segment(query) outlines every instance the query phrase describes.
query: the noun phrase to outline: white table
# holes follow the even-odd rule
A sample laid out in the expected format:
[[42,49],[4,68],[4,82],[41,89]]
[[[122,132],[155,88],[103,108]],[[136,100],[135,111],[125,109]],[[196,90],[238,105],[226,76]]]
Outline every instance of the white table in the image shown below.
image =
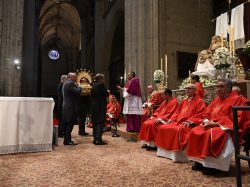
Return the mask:
[[0,97],[0,154],[6,154],[26,152],[52,151],[52,142],[53,120],[53,115],[54,101],[52,98],[18,97]]

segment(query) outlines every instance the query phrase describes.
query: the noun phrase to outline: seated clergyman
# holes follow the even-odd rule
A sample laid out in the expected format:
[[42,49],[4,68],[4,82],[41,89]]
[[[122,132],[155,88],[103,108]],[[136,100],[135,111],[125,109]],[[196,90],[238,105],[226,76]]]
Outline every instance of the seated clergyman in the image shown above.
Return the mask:
[[163,101],[159,108],[155,111],[151,117],[144,122],[143,123],[140,131],[139,138],[143,144],[142,148],[147,148],[147,150],[155,149],[155,141],[157,134],[159,126],[162,125],[168,121],[177,109],[178,107],[178,101],[172,96],[172,92],[170,89],[166,88],[162,96]]
[[[234,147],[231,135],[233,131],[232,106],[241,106],[245,104],[239,95],[232,93],[232,82],[228,79],[222,78],[218,80],[217,87],[217,96],[207,108],[205,113],[202,119],[202,123],[198,126],[194,128],[190,131],[187,147],[186,153],[189,159],[195,161],[195,165],[191,168],[194,170],[202,170],[204,175],[215,174],[217,170],[228,171],[230,166],[231,158],[234,152]],[[247,112],[239,111],[238,114],[238,118],[240,137],[241,138],[246,130],[250,123],[249,118],[249,113],[247,116]]]
[[165,157],[171,159],[176,162],[186,162],[188,161],[185,155],[185,149],[188,141],[189,135],[190,130],[194,127],[200,124],[202,115],[203,115],[206,107],[204,101],[200,97],[196,95],[196,84],[190,84],[186,86],[186,92],[187,98],[182,101],[179,106],[175,113],[170,118],[167,123],[159,127],[156,139],[156,144],[158,148],[157,151],[157,156]]
[[148,85],[147,89],[148,95],[146,102],[144,102],[142,107],[143,107],[142,123],[150,117],[154,111],[155,110],[158,108],[162,101],[161,94],[161,93],[155,90],[154,89],[153,85]]

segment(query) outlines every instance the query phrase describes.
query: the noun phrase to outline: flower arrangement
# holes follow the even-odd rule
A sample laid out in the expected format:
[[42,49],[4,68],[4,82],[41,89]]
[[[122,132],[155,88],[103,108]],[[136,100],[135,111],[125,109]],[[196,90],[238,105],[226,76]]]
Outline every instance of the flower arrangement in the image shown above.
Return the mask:
[[243,48],[240,48],[236,49],[236,54],[239,58],[246,57],[250,58],[250,40],[247,42],[246,43]]
[[246,43],[243,48],[240,48],[236,49],[236,56],[239,58],[242,65],[245,71],[249,71],[250,67],[250,40],[247,42]]
[[250,50],[250,39],[247,43],[246,41],[245,48],[245,49]]
[[161,70],[155,70],[154,73],[154,80],[155,82],[159,82],[164,81],[164,72]]
[[[205,77],[201,76],[203,77],[200,77],[200,82],[202,83],[203,87],[214,85],[216,84],[216,80],[210,79],[210,78],[206,76]],[[187,77],[189,78],[184,79],[181,85],[181,88],[185,88],[186,85],[191,84],[191,77]]]
[[230,53],[228,49],[224,47],[219,47],[221,48],[216,49],[213,55],[212,54],[212,58],[214,65],[214,67],[217,69],[229,68],[231,64],[230,63]]
[[227,38],[223,38],[223,46],[228,49],[229,49],[229,41],[228,43]]

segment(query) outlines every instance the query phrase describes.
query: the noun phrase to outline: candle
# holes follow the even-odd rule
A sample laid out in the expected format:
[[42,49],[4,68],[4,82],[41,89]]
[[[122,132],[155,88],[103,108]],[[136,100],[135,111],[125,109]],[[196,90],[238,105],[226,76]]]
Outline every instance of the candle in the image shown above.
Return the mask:
[[165,54],[165,75],[169,74],[167,72],[167,54]]
[[163,58],[161,58],[161,70],[163,70]]
[[232,32],[231,30],[232,38],[231,36],[232,48],[232,53],[234,57],[235,52],[234,39],[234,28],[232,25]]
[[232,47],[231,36],[232,38],[231,34],[232,36],[231,31],[231,27],[229,24],[229,30],[228,28],[229,32],[229,46],[230,58],[232,54]]
[[189,69],[189,77],[191,77],[191,71]]
[[223,43],[223,33],[221,33],[221,46],[222,48],[224,44]]

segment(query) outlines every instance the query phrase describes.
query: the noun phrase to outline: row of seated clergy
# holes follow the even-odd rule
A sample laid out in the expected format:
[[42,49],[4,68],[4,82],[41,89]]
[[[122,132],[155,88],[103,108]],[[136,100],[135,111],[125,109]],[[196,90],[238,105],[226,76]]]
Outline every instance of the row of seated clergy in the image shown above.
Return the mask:
[[105,127],[110,127],[112,120],[117,120],[118,122],[119,118],[119,117],[121,113],[121,107],[120,103],[119,103],[114,95],[110,95],[109,97],[109,101],[107,105],[107,107]]
[[152,115],[155,110],[159,107],[162,102],[161,92],[154,90],[154,89],[153,85],[149,85],[147,88],[148,95],[147,99],[145,103],[143,103],[143,113],[142,117],[141,122],[142,123]]
[[[158,109],[160,114],[155,117],[157,118],[149,119],[143,123],[139,137],[143,144],[147,144],[148,148],[152,147],[156,147],[155,143],[156,139],[159,135],[159,129],[163,127],[167,127],[167,125],[162,126],[162,124],[171,123],[171,126],[179,126],[180,124],[184,124],[179,129],[181,134],[185,137],[187,136],[188,130],[182,131],[182,127],[188,126],[192,123],[198,123],[206,107],[204,101],[198,96],[196,96],[196,85],[192,84],[186,86],[186,90],[187,98],[183,100],[179,105],[177,101],[172,95],[171,90],[167,89],[165,91],[166,94],[165,99],[165,107],[164,104]],[[174,136],[179,135],[178,133],[175,135],[171,133],[167,134],[166,136]],[[165,138],[165,133],[162,128],[164,134],[162,138]],[[174,143],[175,148],[179,143]],[[168,142],[162,141],[164,144]],[[182,144],[186,144],[186,142],[182,142]],[[172,140],[170,143],[172,146]]]
[[[144,112],[142,117],[141,124],[143,124],[143,122],[152,117],[152,118],[155,117],[156,114],[154,114],[155,110],[157,109],[166,98],[164,98],[164,96],[165,94],[158,91],[155,91],[152,85],[150,85],[147,87],[148,95],[149,95],[146,102],[143,105]],[[204,95],[204,90],[202,84],[199,79],[201,78],[197,75],[191,75],[191,83],[196,85],[196,95],[203,99]],[[153,113],[154,115],[152,116]]]
[[[182,101],[178,108],[178,111],[171,116],[167,123],[158,127],[158,130],[154,139],[148,139],[140,135],[142,143],[147,143],[148,146],[157,146],[157,156],[165,157],[171,159],[176,162],[186,162],[192,160],[200,164],[195,164],[191,169],[202,169],[204,174],[210,174],[212,168],[224,171],[228,171],[230,166],[231,158],[234,151],[234,147],[231,136],[233,131],[232,106],[243,106],[244,103],[241,97],[236,94],[231,92],[232,88],[232,82],[228,79],[222,78],[218,80],[217,87],[217,93],[218,95],[206,109],[205,104],[203,101],[196,97],[194,93],[188,93],[189,92],[195,92],[195,87],[190,85],[191,89],[187,89],[187,96],[193,94],[193,96],[187,98]],[[250,124],[250,117],[249,112],[245,111],[238,112],[240,139],[243,135]],[[143,126],[141,134],[145,134]]]

